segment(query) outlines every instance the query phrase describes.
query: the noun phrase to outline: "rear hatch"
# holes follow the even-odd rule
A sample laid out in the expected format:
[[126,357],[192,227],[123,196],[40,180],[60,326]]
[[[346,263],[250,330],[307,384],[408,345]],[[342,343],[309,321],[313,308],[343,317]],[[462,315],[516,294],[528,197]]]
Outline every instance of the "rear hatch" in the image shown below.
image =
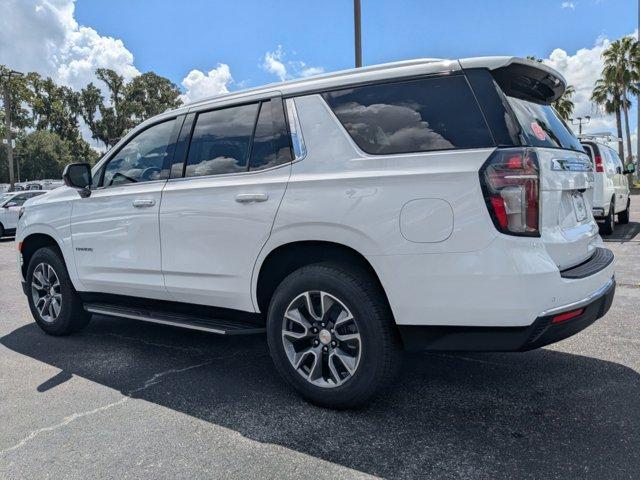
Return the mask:
[[536,62],[521,61],[499,68],[492,72],[494,79],[503,93],[520,129],[519,137],[522,146],[529,147],[537,158],[539,171],[539,233],[548,253],[561,270],[574,266],[586,260],[594,253],[598,239],[598,229],[591,212],[594,180],[591,163],[580,142],[550,104],[563,94],[566,81],[556,72]]

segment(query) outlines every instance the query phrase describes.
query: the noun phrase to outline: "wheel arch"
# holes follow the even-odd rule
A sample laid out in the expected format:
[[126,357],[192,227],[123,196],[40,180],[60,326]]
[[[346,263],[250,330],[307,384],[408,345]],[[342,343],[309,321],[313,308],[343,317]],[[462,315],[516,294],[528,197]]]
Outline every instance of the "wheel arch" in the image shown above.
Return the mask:
[[26,236],[19,244],[19,249],[22,255],[22,263],[21,270],[23,278],[26,278],[26,273],[31,259],[34,253],[41,248],[46,247],[52,247],[58,251],[64,263],[65,260],[61,247],[54,237],[45,233],[33,233]]
[[390,306],[386,293],[379,276],[374,267],[367,258],[355,249],[344,244],[322,240],[299,240],[277,246],[268,253],[255,271],[255,286],[253,290],[256,310],[263,313],[267,311],[270,299],[280,282],[288,275],[302,266],[324,262],[335,262],[349,265],[369,273],[384,297],[384,301]]

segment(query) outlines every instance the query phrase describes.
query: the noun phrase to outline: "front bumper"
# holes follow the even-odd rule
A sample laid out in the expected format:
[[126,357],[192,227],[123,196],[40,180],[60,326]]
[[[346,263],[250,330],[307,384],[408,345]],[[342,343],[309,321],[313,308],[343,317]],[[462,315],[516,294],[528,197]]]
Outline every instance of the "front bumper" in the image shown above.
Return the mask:
[[[405,348],[412,351],[527,351],[551,344],[567,338],[581,331],[606,314],[612,303],[615,293],[616,282],[613,276],[605,285],[582,300],[543,312],[531,325],[524,327],[484,327],[444,326],[398,326]],[[571,312],[582,308],[581,314],[560,323],[554,323],[554,318],[565,312]]]

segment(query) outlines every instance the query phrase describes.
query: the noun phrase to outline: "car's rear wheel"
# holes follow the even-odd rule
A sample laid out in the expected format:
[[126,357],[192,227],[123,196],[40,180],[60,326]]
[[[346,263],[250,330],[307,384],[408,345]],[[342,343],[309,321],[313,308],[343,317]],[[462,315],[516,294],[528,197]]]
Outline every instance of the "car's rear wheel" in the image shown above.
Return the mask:
[[77,331],[86,326],[90,319],[90,315],[84,309],[81,301],[71,282],[64,262],[60,254],[54,249],[47,246],[36,251],[30,259],[27,271],[26,280],[28,288],[28,303],[33,316],[37,324],[47,333],[53,335],[67,335]]
[[621,224],[628,224],[629,222],[630,199],[628,199],[626,209],[618,214],[618,223]]
[[389,308],[377,283],[365,272],[337,264],[316,264],[301,268],[286,277],[276,290],[271,301],[268,316],[268,338],[271,355],[280,374],[306,399],[318,405],[334,408],[352,408],[365,403],[391,381],[399,361],[400,343]]
[[605,222],[600,224],[600,233],[602,234],[609,235],[613,233],[615,228],[615,206],[613,202],[611,202],[608,215],[605,219]]

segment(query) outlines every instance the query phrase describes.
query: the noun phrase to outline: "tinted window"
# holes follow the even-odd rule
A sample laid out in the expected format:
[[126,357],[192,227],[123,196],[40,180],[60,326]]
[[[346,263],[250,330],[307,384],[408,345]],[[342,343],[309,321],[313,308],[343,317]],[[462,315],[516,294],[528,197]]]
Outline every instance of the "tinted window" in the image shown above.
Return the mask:
[[249,147],[258,111],[258,104],[253,104],[206,112],[198,115],[192,138],[187,160],[186,177],[242,172],[247,170],[247,158],[249,151]]
[[579,141],[567,126],[558,116],[553,108],[549,105],[542,105],[512,97],[507,97],[510,104],[521,126],[523,138],[526,144],[531,146],[569,149],[579,151],[583,151],[582,146]]
[[387,154],[448,149],[485,147],[493,145],[493,141],[468,84],[463,76],[453,76],[375,85],[345,89],[324,94],[326,100],[359,147],[366,152],[374,154]]
[[[282,110],[280,113],[271,100],[262,103],[256,127],[251,151],[250,164],[250,170],[258,170],[272,167],[289,160],[290,154],[286,151],[289,147],[286,137],[286,133],[284,129],[284,114]],[[277,118],[279,113],[282,117],[281,119]]]
[[124,145],[107,164],[104,169],[104,176],[102,185],[106,187],[131,183],[136,183],[164,179],[168,178],[168,160],[172,157],[174,145],[172,141],[175,124],[175,120],[171,120],[153,126],[141,132]]
[[13,203],[17,204],[14,206],[22,206],[26,201],[27,200],[36,196],[42,193],[38,192],[38,194],[23,194],[14,196],[7,202],[5,203]]

